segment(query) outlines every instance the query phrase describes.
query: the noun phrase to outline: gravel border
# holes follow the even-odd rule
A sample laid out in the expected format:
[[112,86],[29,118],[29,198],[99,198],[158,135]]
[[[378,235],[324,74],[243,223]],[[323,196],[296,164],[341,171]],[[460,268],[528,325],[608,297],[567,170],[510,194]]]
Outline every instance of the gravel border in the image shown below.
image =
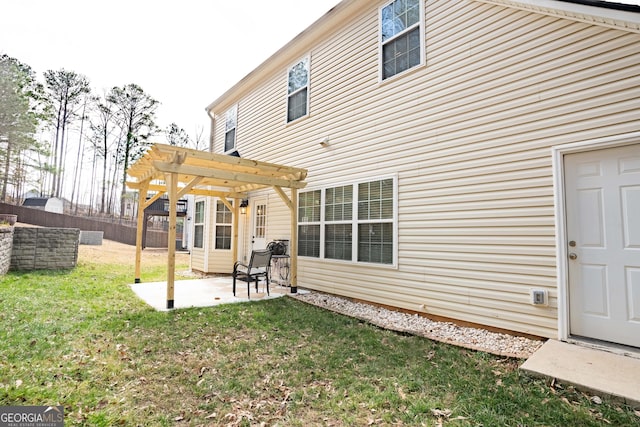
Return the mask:
[[501,333],[493,332],[483,329],[459,326],[454,323],[433,321],[423,316],[395,311],[369,304],[352,301],[348,299],[329,294],[312,291],[308,293],[300,294],[287,294],[293,298],[341,314],[361,319],[381,328],[424,337],[437,341],[500,356],[526,359],[542,346],[545,341]]

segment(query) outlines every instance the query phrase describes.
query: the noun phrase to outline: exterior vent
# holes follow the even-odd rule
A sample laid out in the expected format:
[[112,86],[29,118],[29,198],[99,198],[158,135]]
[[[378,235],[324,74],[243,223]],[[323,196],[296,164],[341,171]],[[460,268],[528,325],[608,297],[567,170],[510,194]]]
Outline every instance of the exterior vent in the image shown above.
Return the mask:
[[547,306],[548,304],[548,294],[546,290],[532,289],[531,292],[531,304],[541,306]]

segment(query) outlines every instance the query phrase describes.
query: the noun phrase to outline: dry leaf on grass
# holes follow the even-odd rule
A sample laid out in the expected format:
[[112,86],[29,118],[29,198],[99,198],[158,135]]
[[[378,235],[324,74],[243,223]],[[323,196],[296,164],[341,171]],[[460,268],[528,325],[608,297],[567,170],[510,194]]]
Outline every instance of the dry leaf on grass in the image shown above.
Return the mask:
[[398,394],[399,396],[402,400],[406,400],[407,399],[407,395],[405,393],[402,389],[401,387],[399,388],[398,389]]
[[440,418],[448,418],[451,416],[452,412],[451,410],[447,409],[443,410],[437,409],[431,409],[431,412],[433,416]]

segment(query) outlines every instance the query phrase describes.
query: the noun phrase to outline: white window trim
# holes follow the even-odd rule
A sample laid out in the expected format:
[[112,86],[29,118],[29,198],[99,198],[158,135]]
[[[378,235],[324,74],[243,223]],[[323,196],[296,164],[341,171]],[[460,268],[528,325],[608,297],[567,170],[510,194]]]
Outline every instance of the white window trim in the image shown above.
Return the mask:
[[[222,201],[218,198],[215,199],[212,218],[213,216],[212,224],[214,232],[212,234],[213,243],[212,246],[212,250],[219,252],[230,252],[233,248],[233,242],[231,240],[231,245],[229,249],[221,249],[216,247],[217,243],[217,229],[218,225],[222,226],[231,227],[231,239],[233,240],[233,218],[230,223],[222,223],[218,224],[217,218],[218,208],[218,202],[222,203],[226,207]],[[231,210],[232,217],[235,211]],[[233,200],[229,202],[233,204]]]
[[[303,193],[320,190],[320,221],[308,222],[298,222],[298,226],[309,225],[320,225],[320,253],[319,257],[303,256],[299,255],[300,258],[311,260],[357,266],[362,266],[387,269],[398,269],[398,263],[399,250],[398,246],[399,238],[398,234],[399,228],[398,203],[399,198],[398,189],[398,174],[391,174],[360,179],[343,183],[328,184],[321,186],[307,187]],[[379,223],[381,222],[392,222],[393,234],[393,260],[391,264],[374,263],[358,261],[358,225],[364,223]],[[357,194],[357,186],[362,183],[386,180],[384,179],[392,179],[393,185],[393,216],[392,220],[379,221],[373,220],[359,220],[357,217],[357,205],[358,201]],[[333,221],[327,222],[325,219],[325,189],[339,187],[351,184],[354,188],[353,199],[353,218],[349,221]],[[330,258],[325,258],[325,225],[332,224],[347,224],[352,223],[352,260],[342,260]]]
[[[194,202],[194,208],[193,229],[194,237],[193,249],[199,251],[207,251],[207,230],[208,226],[207,215],[208,203],[207,199],[196,199]],[[202,224],[203,232],[202,247],[195,247],[195,227]],[[203,210],[203,222],[196,222],[197,203],[202,202],[204,207]]]
[[[424,66],[426,61],[426,55],[425,40],[426,36],[425,23],[425,0],[420,0],[420,19],[417,25],[419,25],[420,43],[420,63],[417,65],[385,79],[383,71],[384,64],[383,57],[383,46],[384,44],[382,38],[382,10],[395,1],[391,0],[379,7],[378,14],[378,79],[380,84],[395,80],[395,79],[410,73]],[[387,43],[396,38],[397,35],[385,42]],[[406,29],[402,34],[406,33],[410,29]]]
[[[286,90],[285,92],[286,96],[285,103],[286,107],[285,112],[285,125],[293,124],[310,116],[310,105],[311,83],[311,56],[312,55],[308,54],[288,66],[286,72]],[[308,79],[306,87],[307,91],[306,104],[306,114],[302,116],[290,121],[288,120],[289,104],[289,98],[293,95],[299,92],[305,88],[303,87],[290,94],[288,90],[289,84],[289,73],[292,68],[297,65],[304,60],[307,60],[308,68],[307,70],[308,74]]]
[[[233,152],[237,150],[237,146],[238,116],[238,104],[236,104],[225,111],[224,120],[223,145],[222,147],[223,149],[222,151],[226,154]],[[232,129],[227,129],[227,115],[231,112],[235,112],[235,126],[233,129],[235,130],[234,137],[233,146],[230,150],[225,150],[226,142],[226,138],[227,132]]]

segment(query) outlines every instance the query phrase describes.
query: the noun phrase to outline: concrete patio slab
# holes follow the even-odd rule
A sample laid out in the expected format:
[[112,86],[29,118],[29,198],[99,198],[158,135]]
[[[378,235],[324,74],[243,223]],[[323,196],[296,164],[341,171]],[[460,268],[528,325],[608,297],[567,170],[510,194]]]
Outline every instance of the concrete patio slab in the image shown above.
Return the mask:
[[640,359],[553,340],[549,340],[522,365],[521,369],[533,375],[559,379],[563,383],[572,384],[581,390],[593,393],[599,396],[606,396],[623,401],[633,408],[640,408]]
[[[201,279],[175,281],[174,287],[174,308],[205,307],[229,303],[246,302],[252,300],[269,299],[281,297],[290,292],[290,288],[271,284],[270,289],[269,297],[262,283],[259,287],[259,292],[255,292],[255,286],[251,285],[251,299],[247,298],[247,283],[241,281],[237,283],[236,296],[233,296],[232,287],[232,279],[228,277],[213,277]],[[166,304],[166,282],[151,282],[149,283],[140,283],[129,285],[136,295],[152,307],[160,311],[167,311]],[[305,292],[298,288],[298,292]]]

